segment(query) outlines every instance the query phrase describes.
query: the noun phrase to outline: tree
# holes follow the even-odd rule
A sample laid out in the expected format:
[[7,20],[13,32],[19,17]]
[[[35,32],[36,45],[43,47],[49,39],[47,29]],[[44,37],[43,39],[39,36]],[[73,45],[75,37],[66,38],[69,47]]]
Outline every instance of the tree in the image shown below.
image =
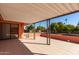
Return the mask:
[[79,33],[79,26],[76,26],[75,31],[78,31]]
[[64,30],[68,33],[69,33],[73,32],[75,28],[74,25],[73,25],[67,24],[69,25],[65,25],[65,29]]
[[61,22],[56,23],[58,24],[58,32],[63,32],[65,27],[65,25]]
[[58,25],[57,23],[52,23],[50,26],[51,32],[57,33]]
[[38,26],[37,29],[37,31],[45,32],[45,27],[41,26]]
[[33,31],[34,27],[33,25],[29,25],[31,26],[26,26],[26,31],[28,32]]
[[59,23],[53,23],[50,25],[51,31],[55,33],[62,32],[63,32],[64,26],[65,25],[61,22],[57,22]]
[[79,21],[75,29],[75,31],[79,31]]

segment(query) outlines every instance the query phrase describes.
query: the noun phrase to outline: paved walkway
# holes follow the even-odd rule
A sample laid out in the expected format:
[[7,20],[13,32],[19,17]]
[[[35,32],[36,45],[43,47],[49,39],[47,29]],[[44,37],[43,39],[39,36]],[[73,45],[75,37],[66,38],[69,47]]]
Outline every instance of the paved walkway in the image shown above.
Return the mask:
[[15,39],[10,39],[12,40],[8,39],[10,40],[0,40],[0,55],[32,55],[32,52],[26,47],[28,46],[23,46],[25,45],[21,42],[19,41],[21,40]]
[[21,43],[22,41],[24,45],[29,49],[30,49],[31,52],[36,55],[72,55],[79,54],[79,44],[68,42],[59,40],[51,39],[51,45],[46,45],[46,38],[42,37],[37,37],[36,40],[30,39],[26,38],[28,39],[21,39]]

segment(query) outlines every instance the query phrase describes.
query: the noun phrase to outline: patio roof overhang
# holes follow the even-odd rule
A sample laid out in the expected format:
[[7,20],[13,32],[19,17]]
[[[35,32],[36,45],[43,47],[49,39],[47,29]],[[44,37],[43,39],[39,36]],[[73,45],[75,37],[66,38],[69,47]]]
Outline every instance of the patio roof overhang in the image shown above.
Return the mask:
[[46,19],[55,17],[65,14],[72,12],[77,11],[79,10],[79,4],[77,3],[49,3],[51,4],[45,3],[44,4],[38,3],[35,4],[31,3],[1,3],[0,6],[0,12],[2,16],[4,19],[5,20],[14,21],[18,21],[28,23],[32,23],[44,20]]

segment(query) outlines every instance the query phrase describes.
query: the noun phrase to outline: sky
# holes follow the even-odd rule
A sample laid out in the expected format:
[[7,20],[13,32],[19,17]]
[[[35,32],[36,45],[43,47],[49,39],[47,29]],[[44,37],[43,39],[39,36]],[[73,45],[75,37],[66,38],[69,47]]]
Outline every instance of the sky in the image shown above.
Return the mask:
[[[61,22],[66,24],[70,24],[76,26],[78,24],[79,20],[79,12],[71,14],[58,17],[50,20],[51,23]],[[46,27],[46,21],[44,21],[42,22],[37,23],[36,22],[35,27],[40,26]],[[65,21],[67,18],[67,22]]]

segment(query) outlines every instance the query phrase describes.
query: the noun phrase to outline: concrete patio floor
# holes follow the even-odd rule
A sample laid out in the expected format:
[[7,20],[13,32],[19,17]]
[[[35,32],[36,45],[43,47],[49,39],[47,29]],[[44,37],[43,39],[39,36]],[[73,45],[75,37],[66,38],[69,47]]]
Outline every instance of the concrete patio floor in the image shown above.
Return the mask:
[[54,39],[51,39],[51,45],[46,45],[46,38],[42,37],[38,37],[34,40],[35,39],[28,39],[30,38],[24,39],[19,40],[29,49],[30,49],[31,52],[35,55],[74,55],[79,54],[79,44],[68,42]]

